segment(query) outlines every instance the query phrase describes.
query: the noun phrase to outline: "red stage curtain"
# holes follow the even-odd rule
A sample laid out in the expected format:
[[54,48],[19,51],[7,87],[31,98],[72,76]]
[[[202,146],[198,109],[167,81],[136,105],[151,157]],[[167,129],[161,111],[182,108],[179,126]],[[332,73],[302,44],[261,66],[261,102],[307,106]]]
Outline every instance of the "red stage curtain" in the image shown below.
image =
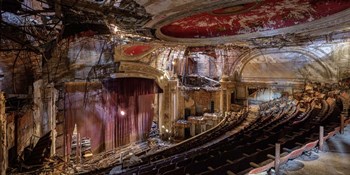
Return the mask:
[[[116,99],[116,104],[109,107],[116,108],[117,112],[115,118],[116,118],[115,129],[115,133],[116,137],[115,144],[116,146],[120,146],[137,141],[139,141],[147,137],[149,133],[152,122],[154,111],[152,107],[154,100],[154,94],[162,92],[158,85],[156,84],[154,80],[149,79],[137,78],[123,78],[119,79],[110,79],[102,83],[108,92],[113,95],[112,99]],[[125,116],[121,115],[121,111],[125,111]]]
[[[87,92],[72,92],[66,93],[65,102],[66,112],[66,130],[69,137],[66,136],[66,142],[71,144],[71,137],[74,127],[75,122],[78,127],[78,131],[81,135],[81,137],[91,137],[92,149],[95,153],[136,142],[147,138],[150,130],[154,114],[154,110],[151,105],[154,103],[155,93],[161,93],[162,91],[153,80],[138,78],[122,78],[120,79],[111,79],[103,82],[104,88],[101,90],[95,90]],[[70,152],[70,144],[68,144],[67,147],[67,151]],[[121,111],[125,111],[125,115],[121,115]]]

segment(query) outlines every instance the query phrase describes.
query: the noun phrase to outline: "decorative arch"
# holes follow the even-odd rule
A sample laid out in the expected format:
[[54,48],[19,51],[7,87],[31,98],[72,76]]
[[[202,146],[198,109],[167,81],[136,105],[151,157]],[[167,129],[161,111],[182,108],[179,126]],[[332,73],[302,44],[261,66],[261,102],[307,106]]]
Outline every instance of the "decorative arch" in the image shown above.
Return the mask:
[[159,113],[158,126],[160,130],[160,135],[162,135],[165,131],[165,129],[161,127],[164,125],[168,128],[172,127],[167,125],[171,124],[167,122],[165,118],[166,114],[168,116],[170,115],[170,111],[169,107],[167,107],[165,103],[170,100],[168,97],[170,92],[169,85],[169,81],[167,73],[160,70],[149,65],[144,64],[139,62],[133,62],[121,61],[119,65],[119,72],[114,74],[112,78],[140,78],[151,79],[155,80],[156,84],[163,90],[163,94],[159,100],[160,105],[158,107]]
[[134,62],[120,62],[119,71],[119,73],[116,73],[113,78],[122,78],[133,77],[150,79],[154,79],[161,89],[165,90],[164,89],[167,83],[167,79],[164,72],[161,71],[151,66]]
[[322,60],[322,58],[326,56],[325,53],[314,51],[316,50],[306,50],[302,48],[286,48],[282,49],[274,49],[258,50],[254,50],[250,52],[248,52],[241,56],[235,64],[234,67],[234,71],[235,69],[233,76],[234,79],[239,81],[242,77],[242,73],[246,65],[252,60],[258,57],[258,56],[270,54],[283,53],[296,53],[304,55],[310,58],[319,64],[325,71],[326,69],[327,76],[324,78],[330,79],[333,77],[331,72],[328,66]]

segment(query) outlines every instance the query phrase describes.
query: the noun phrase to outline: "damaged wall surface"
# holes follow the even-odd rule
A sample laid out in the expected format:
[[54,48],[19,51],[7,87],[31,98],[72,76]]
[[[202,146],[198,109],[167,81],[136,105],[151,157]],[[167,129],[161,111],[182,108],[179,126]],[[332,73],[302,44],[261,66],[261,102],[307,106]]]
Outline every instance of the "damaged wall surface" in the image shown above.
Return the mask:
[[[48,166],[53,162],[63,162],[58,169],[72,173],[79,171],[79,143],[91,148],[89,154],[97,159],[105,156],[101,153],[113,154],[114,163],[118,161],[116,151],[120,151],[125,147],[143,142],[147,145],[152,125],[156,137],[153,141],[160,145],[165,141],[175,142],[185,138],[185,130],[189,128],[189,123],[181,123],[189,116],[204,116],[204,113],[217,113],[218,118],[222,118],[235,107],[248,104],[249,100],[256,101],[268,101],[295,92],[302,92],[304,83],[315,81],[325,83],[337,82],[350,77],[350,3],[346,0],[283,0],[267,0],[263,1],[245,0],[236,1],[228,0],[215,1],[211,0],[196,1],[192,0],[173,1],[169,0],[31,0],[15,1],[5,0],[1,2],[0,35],[0,88],[5,97],[0,96],[0,171],[3,175],[7,165],[5,157],[9,157],[11,167],[7,173],[29,171],[32,167],[27,163],[34,162],[44,166],[43,161],[50,160]],[[210,128],[199,126],[197,134]],[[109,161],[96,160],[107,167]],[[36,146],[41,146],[40,150],[33,151]],[[120,153],[120,161],[123,161],[123,153]]]

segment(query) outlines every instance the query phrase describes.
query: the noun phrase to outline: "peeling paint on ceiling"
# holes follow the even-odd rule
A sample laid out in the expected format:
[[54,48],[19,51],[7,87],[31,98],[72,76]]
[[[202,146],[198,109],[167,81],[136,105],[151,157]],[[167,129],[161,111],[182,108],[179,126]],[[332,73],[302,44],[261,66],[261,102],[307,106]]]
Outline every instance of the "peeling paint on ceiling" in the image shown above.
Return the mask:
[[317,20],[334,14],[350,8],[350,1],[344,0],[322,0],[318,1],[308,0],[266,0],[261,2],[252,2],[239,5],[231,6],[226,7],[193,15],[170,23],[162,27],[161,31],[164,35],[177,38],[208,38],[243,34],[266,31],[293,26]]

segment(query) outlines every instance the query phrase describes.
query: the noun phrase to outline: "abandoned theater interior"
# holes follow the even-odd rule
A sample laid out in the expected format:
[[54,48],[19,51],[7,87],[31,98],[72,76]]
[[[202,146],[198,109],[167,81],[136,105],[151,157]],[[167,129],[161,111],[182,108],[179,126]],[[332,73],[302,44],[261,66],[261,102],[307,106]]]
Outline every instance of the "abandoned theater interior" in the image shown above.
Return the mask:
[[[349,174],[350,151],[349,120],[350,84],[350,0],[344,0],[17,0],[0,0],[0,174],[121,174],[136,175],[227,174],[231,175],[256,174],[314,174],[307,170],[311,164],[320,168],[318,174]],[[320,164],[326,159],[327,165]],[[340,152],[332,151],[340,148]]]

